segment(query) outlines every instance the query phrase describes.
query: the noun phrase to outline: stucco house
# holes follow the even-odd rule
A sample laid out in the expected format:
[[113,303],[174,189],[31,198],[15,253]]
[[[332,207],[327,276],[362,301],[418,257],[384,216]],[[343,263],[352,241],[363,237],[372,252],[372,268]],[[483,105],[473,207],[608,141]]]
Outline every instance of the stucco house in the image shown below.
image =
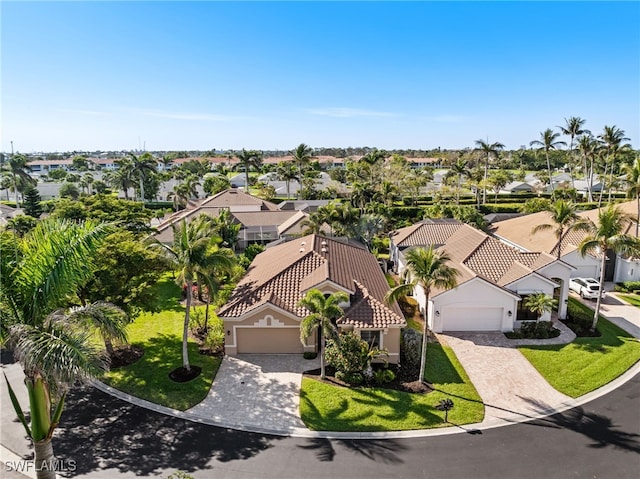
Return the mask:
[[[448,290],[433,288],[428,303],[421,287],[415,287],[414,294],[422,312],[427,314],[429,327],[435,332],[456,331],[511,331],[519,326],[522,320],[535,320],[536,316],[524,306],[524,300],[528,295],[542,293],[559,299],[558,318],[566,318],[566,305],[571,266],[546,253],[521,251],[506,244],[475,228],[451,219],[428,219],[419,223],[398,230],[391,236],[390,253],[396,271],[401,274],[406,270],[406,254],[411,248],[431,246],[450,255],[450,265],[459,272],[456,287]],[[549,321],[551,313],[547,313],[540,319]]]
[[359,243],[314,235],[309,235],[271,247],[256,256],[245,276],[234,290],[227,304],[217,314],[223,320],[226,337],[225,349],[227,354],[234,355],[242,353],[279,353],[298,354],[308,351],[318,351],[319,338],[315,332],[304,345],[300,341],[300,322],[310,313],[306,308],[298,306],[299,302],[310,289],[317,289],[328,295],[339,291],[348,294],[349,302],[342,304],[345,313],[335,324],[341,330],[353,330],[368,342],[388,350],[390,363],[399,363],[401,328],[407,324],[397,303],[386,305],[383,297],[389,289],[388,283],[374,256]]
[[192,202],[186,209],[176,212],[157,226],[157,231],[154,236],[158,240],[164,243],[170,243],[173,239],[173,232],[172,225],[180,224],[183,219],[188,222],[203,213],[216,218],[223,209],[229,210],[235,222],[241,226],[238,236],[237,248],[241,250],[251,243],[265,244],[278,239],[300,235],[303,229],[302,223],[307,216],[304,212],[292,210],[282,211],[275,204],[254,196],[239,189],[231,188],[198,202]]
[[[533,214],[522,216],[499,222],[494,224],[491,233],[498,238],[524,250],[543,251],[557,257],[558,247],[558,241],[552,230],[545,231],[534,234],[530,233],[534,227],[541,224],[553,224],[548,212],[539,212]],[[583,257],[578,253],[578,247],[585,236],[585,232],[571,232],[563,239],[561,259],[575,268],[571,273],[571,277],[587,277],[599,279],[600,273],[601,258],[590,254]],[[605,267],[605,281],[623,282],[640,280],[640,258],[633,258],[616,255],[608,255]],[[637,217],[637,204],[635,200],[616,205],[633,218]],[[579,217],[590,220],[597,224],[599,209],[578,212]],[[633,221],[627,225],[626,234],[635,235],[637,222]]]

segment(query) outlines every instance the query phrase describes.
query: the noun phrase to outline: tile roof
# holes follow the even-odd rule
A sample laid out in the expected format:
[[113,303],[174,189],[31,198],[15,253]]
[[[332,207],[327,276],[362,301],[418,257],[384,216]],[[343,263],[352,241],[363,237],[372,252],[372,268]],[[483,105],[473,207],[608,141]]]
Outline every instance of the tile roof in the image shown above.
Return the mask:
[[316,235],[309,235],[269,248],[255,257],[245,276],[236,287],[228,302],[217,314],[224,318],[237,318],[266,303],[275,305],[301,318],[310,312],[297,304],[307,290],[327,280],[332,282],[352,293],[351,305],[340,320],[340,324],[352,324],[358,327],[379,328],[397,325],[403,327],[406,323],[397,302],[390,306],[384,305],[384,296],[389,289],[386,279],[375,257],[364,247]]

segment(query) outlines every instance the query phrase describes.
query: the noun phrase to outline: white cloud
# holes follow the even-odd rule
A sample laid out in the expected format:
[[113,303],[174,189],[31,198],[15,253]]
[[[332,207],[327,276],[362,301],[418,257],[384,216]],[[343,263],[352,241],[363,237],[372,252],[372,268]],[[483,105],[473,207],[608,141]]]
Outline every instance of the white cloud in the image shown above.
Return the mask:
[[389,112],[385,112],[361,109],[333,107],[328,108],[319,108],[306,110],[309,113],[315,115],[326,116],[338,118],[368,117],[388,117],[397,116],[396,114]]

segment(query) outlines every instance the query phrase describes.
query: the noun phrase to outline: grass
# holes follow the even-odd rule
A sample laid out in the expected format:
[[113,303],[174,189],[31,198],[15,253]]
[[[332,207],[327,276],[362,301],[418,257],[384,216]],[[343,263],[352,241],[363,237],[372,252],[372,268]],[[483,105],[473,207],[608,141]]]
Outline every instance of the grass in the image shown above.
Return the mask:
[[555,345],[518,347],[520,351],[555,389],[571,397],[579,397],[608,383],[622,374],[640,359],[640,341],[601,316],[598,322],[598,329],[601,333],[601,337],[587,338],[578,338],[568,345]]
[[[480,422],[484,414],[484,409],[480,397],[451,349],[437,344],[429,345],[427,355],[427,380],[432,383],[436,390],[428,394],[412,394],[389,389],[364,387],[350,388],[335,386],[307,378],[303,378],[301,392],[300,411],[303,422],[312,430],[345,431],[378,431],[407,430],[442,427],[454,424],[466,424]],[[450,398],[454,401],[454,407],[449,413],[449,423],[443,423],[444,413],[435,408],[441,399]]]
[[117,389],[137,397],[165,406],[180,410],[186,410],[203,400],[207,394],[221,362],[221,358],[199,355],[198,346],[193,340],[188,342],[190,364],[202,367],[202,373],[195,379],[186,383],[176,383],[167,376],[173,369],[182,366],[182,330],[184,319],[184,309],[179,302],[180,289],[169,276],[157,284],[160,300],[158,306],[159,312],[144,312],[128,328],[130,343],[144,347],[144,356],[132,365],[107,372],[102,379],[107,384]]
[[628,294],[618,293],[617,296],[633,306],[640,308],[640,295],[636,294]]

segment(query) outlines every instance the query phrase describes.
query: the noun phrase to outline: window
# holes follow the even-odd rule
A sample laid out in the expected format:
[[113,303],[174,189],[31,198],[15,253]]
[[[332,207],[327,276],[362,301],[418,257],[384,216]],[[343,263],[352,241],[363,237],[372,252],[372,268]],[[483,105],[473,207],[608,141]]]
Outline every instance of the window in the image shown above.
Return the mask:
[[381,331],[377,330],[361,330],[360,333],[361,339],[368,343],[370,347],[380,347],[381,341],[380,335]]

